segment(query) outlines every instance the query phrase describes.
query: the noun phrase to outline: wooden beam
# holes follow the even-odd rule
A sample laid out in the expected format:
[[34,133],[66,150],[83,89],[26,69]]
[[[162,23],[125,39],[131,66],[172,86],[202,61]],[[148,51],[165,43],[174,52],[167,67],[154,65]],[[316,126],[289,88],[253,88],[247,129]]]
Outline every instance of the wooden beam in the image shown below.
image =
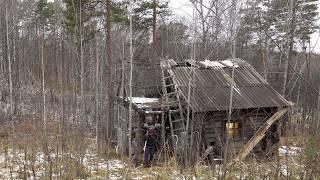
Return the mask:
[[240,151],[235,159],[228,164],[228,167],[232,165],[233,163],[241,161],[247,156],[258,143],[262,140],[265,135],[265,134],[267,131],[271,126],[274,123],[280,118],[287,112],[288,112],[289,108],[284,108],[277,112],[271,117],[262,125],[260,127],[252,137],[245,145]]

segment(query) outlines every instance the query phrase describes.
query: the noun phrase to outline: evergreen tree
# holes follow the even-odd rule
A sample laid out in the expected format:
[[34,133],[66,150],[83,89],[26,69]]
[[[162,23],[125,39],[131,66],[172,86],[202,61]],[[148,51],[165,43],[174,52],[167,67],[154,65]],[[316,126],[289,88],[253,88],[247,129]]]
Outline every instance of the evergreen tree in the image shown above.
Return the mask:
[[[318,14],[317,9],[317,4],[318,0],[292,0],[292,10],[290,5],[287,1],[279,0],[273,0],[271,5],[274,24],[275,26],[275,31],[277,32],[276,39],[279,41],[284,41],[287,47],[289,46],[290,40],[288,41],[288,37],[293,36],[293,43],[299,41],[306,42],[310,41],[310,35],[315,32],[318,27],[316,24],[317,19],[316,18]],[[292,15],[290,15],[290,11],[292,11]]]
[[52,2],[48,2],[48,0],[39,0],[36,5],[35,13],[36,17],[36,21],[41,27],[49,29],[47,26],[49,26],[51,22],[52,18],[54,14],[54,6]]
[[167,57],[182,61],[190,57],[190,48],[191,44],[189,42],[190,35],[187,33],[188,27],[182,23],[180,22],[171,22],[167,24],[163,24],[158,27],[157,35],[157,39],[158,49],[157,54],[162,57]]
[[82,41],[84,44],[94,37],[95,31],[94,24],[92,20],[90,19],[96,15],[97,11],[95,11],[95,7],[91,2],[91,0],[63,0],[64,3],[66,8],[65,9],[64,13],[65,19],[64,24],[67,31],[69,33],[75,37],[76,44],[79,49],[80,43],[80,36],[82,37]]
[[299,41],[308,42],[310,39],[310,35],[319,27],[316,25],[318,12],[317,11],[317,4],[318,0],[293,0],[292,15],[290,18],[290,6],[289,1],[277,0],[259,0],[257,1],[249,1],[247,8],[242,10],[243,17],[242,19],[244,26],[242,26],[242,30],[243,34],[237,36],[242,39],[245,44],[249,41],[253,42],[257,42],[261,41],[259,34],[264,32],[275,44],[273,45],[277,48],[279,48],[283,42],[284,47],[288,47],[289,41],[287,40],[291,33],[293,33],[294,42]]
[[152,27],[153,19],[153,10],[156,5],[156,14],[159,16],[166,16],[170,15],[170,13],[168,5],[169,0],[157,0],[155,4],[155,0],[126,0],[122,2],[127,5],[130,4],[133,8],[133,20],[134,30],[148,30]]

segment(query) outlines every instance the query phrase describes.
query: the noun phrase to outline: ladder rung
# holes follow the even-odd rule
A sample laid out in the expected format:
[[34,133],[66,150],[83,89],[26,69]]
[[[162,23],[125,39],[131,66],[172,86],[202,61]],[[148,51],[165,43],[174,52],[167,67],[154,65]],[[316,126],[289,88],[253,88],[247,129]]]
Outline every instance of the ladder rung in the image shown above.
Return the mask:
[[178,128],[180,129],[175,129],[173,130],[174,132],[184,130],[184,128]]
[[167,93],[168,96],[173,95],[177,93],[177,91],[172,91],[174,92]]
[[168,101],[165,103],[170,104],[178,104],[180,102],[175,100],[174,100],[172,101]]
[[180,114],[181,110],[179,109],[175,109],[177,110],[169,110],[170,113],[178,113],[179,112]]
[[183,119],[176,119],[178,120],[173,120],[172,123],[181,122],[185,120]]
[[172,76],[164,76],[164,79],[168,79],[172,78]]
[[174,86],[174,84],[167,84],[169,85],[164,85],[167,87]]

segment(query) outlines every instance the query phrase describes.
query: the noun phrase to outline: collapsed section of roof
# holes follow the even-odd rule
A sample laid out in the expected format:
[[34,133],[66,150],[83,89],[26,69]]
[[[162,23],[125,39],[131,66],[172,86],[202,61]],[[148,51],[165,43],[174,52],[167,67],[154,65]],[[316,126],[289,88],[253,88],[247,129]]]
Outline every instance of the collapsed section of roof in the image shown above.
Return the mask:
[[[261,75],[249,64],[243,60],[239,59],[229,59],[224,61],[211,61],[207,60],[203,61],[186,61],[193,66],[189,67],[171,66],[171,75],[173,78],[179,91],[186,100],[188,96],[188,86],[189,82],[193,77],[192,89],[194,96],[190,105],[193,107],[194,112],[219,111],[227,110],[229,105],[230,93],[232,83],[234,87],[232,109],[239,109],[261,108],[272,107],[282,107],[289,106],[289,103],[265,81]],[[233,67],[234,69],[234,80],[231,79]]]

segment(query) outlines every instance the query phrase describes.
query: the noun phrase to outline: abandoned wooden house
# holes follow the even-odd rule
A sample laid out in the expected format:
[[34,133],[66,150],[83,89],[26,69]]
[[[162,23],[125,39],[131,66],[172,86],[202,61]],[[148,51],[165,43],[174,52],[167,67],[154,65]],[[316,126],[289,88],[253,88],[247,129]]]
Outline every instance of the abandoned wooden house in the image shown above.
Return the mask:
[[[171,143],[173,150],[177,151],[186,147],[191,147],[188,154],[194,156],[201,157],[207,148],[211,147],[210,155],[214,158],[223,158],[226,145],[228,142],[228,154],[236,154],[241,153],[245,156],[250,152],[256,154],[271,155],[277,151],[276,145],[279,141],[279,120],[287,111],[277,112],[291,105],[290,103],[274,90],[252,66],[243,60],[239,59],[232,59],[221,61],[211,61],[207,60],[201,61],[186,60],[185,62],[180,63],[170,60],[162,60],[159,67],[147,71],[158,77],[152,81],[157,84],[156,90],[160,93],[151,93],[145,90],[138,97],[126,98],[120,98],[118,105],[118,146],[122,153],[126,153],[128,146],[128,104],[131,102],[133,106],[133,132],[132,141],[135,154],[142,153],[143,141],[142,125],[146,118],[152,118],[156,123],[160,123],[162,126],[159,139],[160,144]],[[253,139],[254,133],[259,133],[257,139]],[[188,146],[184,146],[184,142],[188,142]],[[250,147],[243,150],[245,145]],[[143,76],[142,79],[148,78],[148,76]]]

